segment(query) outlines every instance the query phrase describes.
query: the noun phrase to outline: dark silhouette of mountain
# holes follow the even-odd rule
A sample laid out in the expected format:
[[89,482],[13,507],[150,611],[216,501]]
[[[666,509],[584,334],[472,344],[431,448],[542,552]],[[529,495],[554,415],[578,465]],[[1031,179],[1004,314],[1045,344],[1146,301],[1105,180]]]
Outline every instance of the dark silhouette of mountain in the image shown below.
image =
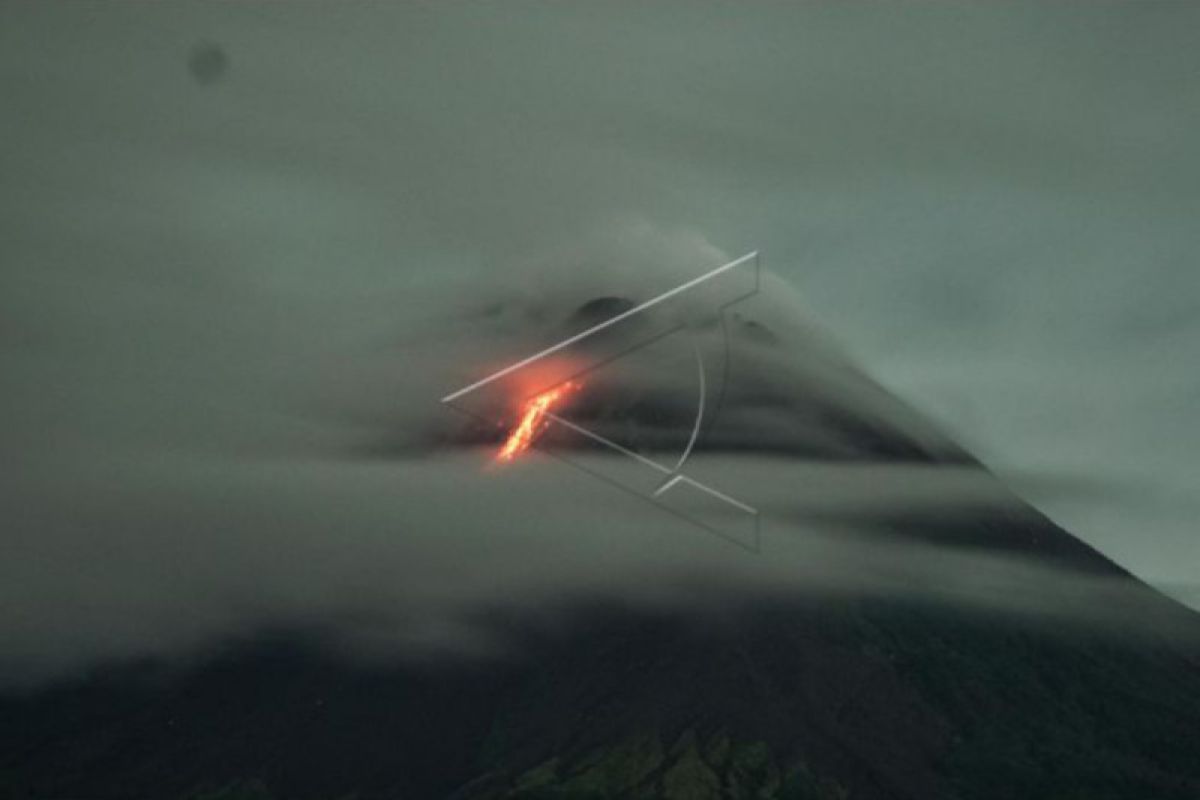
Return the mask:
[[519,644],[510,658],[365,665],[333,657],[304,635],[277,634],[231,646],[219,656],[184,666],[146,663],[108,666],[80,679],[0,701],[0,798],[450,798],[864,798],[1200,798],[1200,657],[1189,632],[1200,630],[1196,615],[1142,585],[1047,521],[1033,514],[1027,518],[974,520],[1011,541],[1033,538],[1090,573],[1106,570],[1132,589],[1121,602],[1143,630],[1139,635],[1049,617],[1035,621],[1006,614],[910,601],[859,598],[756,601],[724,617],[584,606],[551,627],[498,619]]
[[[634,800],[1010,800],[1196,800],[1200,789],[1200,617],[1156,592],[1030,508],[884,516],[856,520],[862,537],[1023,559],[1063,578],[1052,612],[1038,616],[895,597],[816,594],[746,598],[724,612],[649,610],[598,602],[555,614],[553,625],[516,615],[490,620],[512,646],[502,657],[363,662],[334,656],[314,634],[278,632],[233,644],[201,661],[107,665],[70,682],[0,697],[0,800],[259,800],[293,798],[300,800]],[[817,380],[788,382],[769,359],[777,338],[764,327],[747,330],[766,366],[754,368],[753,352],[738,361],[746,376],[724,400],[726,438],[712,448],[747,447],[804,458],[976,466],[968,456],[902,414],[868,414],[886,399],[848,370],[838,379],[871,401],[856,409]],[[571,324],[582,327],[631,307],[631,301],[606,296],[580,309]],[[792,416],[792,440],[761,428],[762,409]],[[642,403],[647,426],[671,431],[671,407]],[[1076,580],[1100,580],[1114,591],[1079,595]],[[430,439],[450,447],[463,435]]]

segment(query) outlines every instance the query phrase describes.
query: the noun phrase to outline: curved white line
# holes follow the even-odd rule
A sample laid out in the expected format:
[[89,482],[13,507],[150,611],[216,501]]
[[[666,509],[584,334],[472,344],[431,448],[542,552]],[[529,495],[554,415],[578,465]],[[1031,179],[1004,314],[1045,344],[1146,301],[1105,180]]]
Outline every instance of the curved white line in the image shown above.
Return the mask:
[[706,390],[706,374],[704,368],[703,358],[698,344],[693,340],[693,348],[697,364],[699,384],[699,397],[698,410],[692,433],[684,450],[673,470],[674,473],[678,473],[689,456],[698,438],[704,417]]

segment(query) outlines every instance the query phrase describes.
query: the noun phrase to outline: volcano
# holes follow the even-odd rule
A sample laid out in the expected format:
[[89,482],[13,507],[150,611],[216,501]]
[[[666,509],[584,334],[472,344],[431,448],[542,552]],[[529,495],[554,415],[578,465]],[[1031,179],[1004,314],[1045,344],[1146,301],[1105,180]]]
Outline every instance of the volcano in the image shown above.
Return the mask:
[[[1017,503],[1001,509],[875,511],[859,522],[865,546],[922,542],[950,552],[986,553],[1044,568],[1062,582],[1053,613],[1024,615],[997,608],[947,603],[919,595],[755,594],[698,613],[585,598],[547,618],[497,610],[485,622],[511,644],[500,657],[343,658],[309,630],[265,630],[191,661],[110,663],[81,676],[0,699],[0,798],[371,800],[596,800],[606,798],[657,800],[888,800],[1048,798],[1200,798],[1200,617],[1158,593],[1027,505]],[[910,463],[986,472],[985,468],[894,401],[880,414],[884,393],[856,372],[838,373],[835,384],[870,388],[869,401],[851,404],[827,383],[754,366],[774,363],[789,339],[761,320],[738,320],[730,330],[747,345],[724,399],[723,417],[703,441],[709,452],[748,451],[824,463]],[[635,369],[624,386],[615,380],[576,409],[581,419],[616,435],[632,420],[636,446],[651,451],[682,429],[678,408],[660,386],[641,386]],[[459,423],[429,434],[430,447],[493,446],[496,435]],[[632,306],[632,299],[606,297],[586,302],[554,325],[585,325]],[[1077,579],[1104,592],[1077,593]]]
[[[752,605],[718,621],[601,607],[576,609],[564,626],[549,630],[507,622],[522,644],[519,660],[362,666],[330,656],[299,634],[275,633],[187,667],[143,663],[114,666],[32,694],[8,696],[0,705],[5,798],[34,798],[599,798],[1194,798],[1200,795],[1200,765],[1195,734],[1200,717],[1200,657],[1176,635],[1136,637],[924,605],[827,600]],[[1171,625],[1197,632],[1196,616],[1127,577],[1146,625]],[[1067,534],[1042,520],[1031,526],[1092,569],[1101,563]],[[1030,527],[998,530],[1027,537]]]

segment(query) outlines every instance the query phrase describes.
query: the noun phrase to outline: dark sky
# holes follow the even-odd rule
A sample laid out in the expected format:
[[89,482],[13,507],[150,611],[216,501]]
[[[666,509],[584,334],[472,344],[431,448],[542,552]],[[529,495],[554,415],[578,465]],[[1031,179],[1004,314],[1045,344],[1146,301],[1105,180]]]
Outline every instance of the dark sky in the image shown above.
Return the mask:
[[[468,334],[447,321],[494,296],[538,297],[543,280],[588,294],[631,277],[595,262],[687,274],[756,248],[778,279],[778,303],[829,331],[868,373],[943,428],[1060,523],[1146,579],[1184,591],[1200,582],[1199,475],[1200,341],[1200,49],[1200,10],[1190,4],[801,5],[605,4],[6,4],[0,5],[0,286],[0,431],[6,512],[1,590],[14,662],[54,669],[94,656],[177,649],[278,619],[426,620],[404,636],[455,639],[454,623],[428,613],[542,581],[529,559],[541,552],[563,580],[588,583],[598,562],[619,569],[723,558],[666,544],[636,560],[590,540],[544,555],[558,517],[506,528],[505,560],[479,535],[448,543],[446,531],[472,527],[455,500],[463,464],[388,465],[326,455],[372,434],[382,414],[399,431],[424,424],[457,377],[440,366]],[[404,564],[474,560],[509,566],[421,583]],[[474,509],[496,488],[472,477]]]

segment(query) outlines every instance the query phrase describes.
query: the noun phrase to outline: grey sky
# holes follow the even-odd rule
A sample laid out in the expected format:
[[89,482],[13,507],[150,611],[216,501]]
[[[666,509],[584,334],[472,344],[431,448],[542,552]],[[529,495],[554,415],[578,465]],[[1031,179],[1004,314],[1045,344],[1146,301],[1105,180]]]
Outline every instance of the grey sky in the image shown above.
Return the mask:
[[[9,551],[42,557],[49,588],[89,593],[41,544],[92,519],[80,494],[99,485],[166,526],[161,505],[219,507],[221,491],[253,496],[241,459],[280,458],[268,496],[296,497],[312,476],[289,488],[287,457],[345,443],[388,410],[388,397],[434,398],[455,385],[451,375],[400,368],[446,333],[421,327],[490,288],[526,280],[518,264],[641,228],[659,232],[672,253],[761,251],[808,311],[877,379],[927,415],[1060,523],[1143,577],[1178,588],[1200,583],[1198,428],[1190,417],[1200,405],[1200,226],[1200,51],[1193,45],[1200,12],[1193,4],[899,5],[500,4],[0,4],[0,312],[4,470],[22,477],[7,489]],[[228,629],[238,603],[209,605],[181,636]],[[227,56],[224,72],[189,73],[189,57],[214,42]],[[245,531],[274,512],[264,509],[201,530]],[[203,558],[202,537],[179,558]]]

